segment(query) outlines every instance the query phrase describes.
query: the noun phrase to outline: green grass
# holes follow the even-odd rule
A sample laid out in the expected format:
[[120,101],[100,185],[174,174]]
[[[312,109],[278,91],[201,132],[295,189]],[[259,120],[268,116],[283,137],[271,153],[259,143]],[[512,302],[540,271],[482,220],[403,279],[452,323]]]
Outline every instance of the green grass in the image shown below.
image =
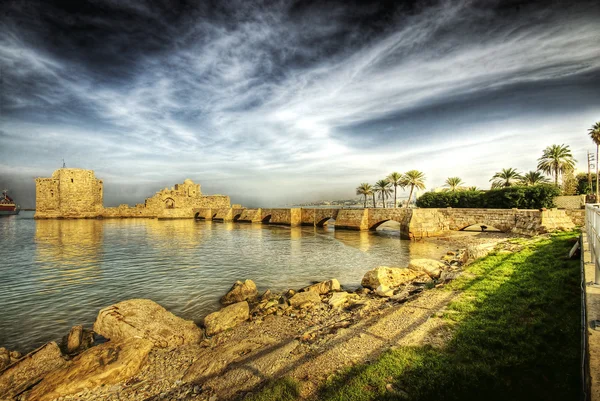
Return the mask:
[[[578,233],[561,233],[550,237],[517,242],[525,248],[519,252],[491,254],[466,268],[467,273],[449,285],[446,290],[460,291],[461,295],[449,305],[442,319],[452,333],[452,338],[443,349],[428,347],[404,347],[386,352],[373,363],[353,367],[343,372],[324,384],[316,398],[320,400],[387,400],[398,399],[421,400],[580,400],[580,313],[579,260],[566,260],[570,248],[577,237]],[[269,392],[263,392],[266,398],[252,398],[256,400],[294,400],[293,393],[275,389],[290,389],[290,380],[273,383]]]
[[297,382],[289,378],[285,377],[279,380],[267,383],[264,388],[262,388],[260,392],[244,397],[244,401],[289,401],[296,400],[299,395],[299,386]]

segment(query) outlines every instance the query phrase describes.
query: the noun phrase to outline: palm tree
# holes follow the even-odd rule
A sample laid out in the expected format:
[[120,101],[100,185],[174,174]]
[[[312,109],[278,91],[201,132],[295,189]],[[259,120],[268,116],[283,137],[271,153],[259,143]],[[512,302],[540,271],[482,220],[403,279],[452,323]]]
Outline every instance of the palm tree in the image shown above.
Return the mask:
[[563,174],[566,172],[574,170],[576,161],[572,155],[569,146],[564,144],[562,145],[552,145],[548,147],[543,151],[543,155],[538,160],[538,169],[547,174],[554,175],[555,181],[555,185],[558,186],[558,178],[559,174]]
[[382,179],[382,180],[377,181],[374,188],[375,192],[378,192],[380,197],[383,201],[383,206],[385,209],[386,205],[386,198],[393,192],[391,188],[390,188],[392,184],[386,179]]
[[397,187],[399,186],[402,188],[404,188],[402,184],[402,174],[401,174],[397,172],[393,172],[388,175],[387,179],[394,187],[394,208],[398,207],[397,206]]
[[598,161],[600,141],[600,122],[596,122],[592,127],[592,128],[588,130],[590,136],[596,145],[597,146],[596,159],[596,201],[597,203],[599,198],[598,183]]
[[453,192],[459,189],[459,188],[464,182],[458,177],[451,177],[447,178],[444,185],[447,186],[449,191]]
[[530,171],[525,174],[521,177],[520,183],[526,186],[531,186],[543,183],[548,183],[549,179],[542,174],[541,172],[537,171]]
[[404,174],[402,181],[404,187],[410,186],[410,190],[409,197],[406,205],[407,209],[411,201],[413,192],[415,187],[416,188],[424,191],[425,187],[424,181],[425,179],[424,173],[416,170],[410,170]]
[[364,197],[364,208],[366,208],[367,196],[371,195],[373,191],[373,189],[371,185],[367,183],[361,183],[356,189],[356,194],[359,195],[363,195]]
[[495,173],[491,180],[492,182],[492,189],[512,186],[514,183],[522,178],[516,169],[512,168],[507,168],[509,169],[504,169],[500,172]]
[[470,186],[472,187],[468,187],[467,190],[470,191],[479,191],[479,189],[475,186]]

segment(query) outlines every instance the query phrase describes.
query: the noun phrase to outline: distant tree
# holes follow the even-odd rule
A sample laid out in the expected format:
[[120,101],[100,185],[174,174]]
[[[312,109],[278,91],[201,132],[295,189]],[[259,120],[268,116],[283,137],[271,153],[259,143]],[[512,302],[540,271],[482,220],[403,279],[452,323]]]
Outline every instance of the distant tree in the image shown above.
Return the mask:
[[371,185],[367,183],[361,183],[356,189],[356,194],[364,196],[364,208],[366,208],[367,197],[373,193],[373,189]]
[[375,192],[379,193],[379,197],[383,200],[383,206],[385,209],[386,205],[386,200],[393,191],[392,192],[391,185],[392,185],[387,179],[384,179],[377,181],[374,188]]
[[521,176],[516,169],[512,168],[507,168],[509,169],[504,169],[500,172],[495,173],[491,180],[492,182],[492,189],[507,187],[511,186],[521,179]]
[[552,145],[543,150],[543,155],[538,160],[538,170],[554,176],[556,186],[558,187],[558,175],[574,170],[576,161],[572,155],[569,146],[564,144],[562,145]]
[[596,122],[592,127],[592,128],[588,130],[591,138],[596,145],[597,149],[596,156],[596,177],[595,181],[596,185],[595,191],[596,197],[596,201],[598,201],[599,195],[599,171],[598,167],[599,163],[599,157],[600,135],[600,122]]
[[526,186],[530,186],[549,182],[551,181],[540,172],[538,171],[530,171],[525,174],[521,177],[520,183]]
[[454,192],[458,190],[460,186],[464,183],[461,178],[457,177],[450,177],[446,179],[444,186],[448,187],[448,191]]
[[394,189],[394,208],[398,207],[397,206],[397,187],[400,186],[401,188],[405,188],[402,184],[402,174],[397,172],[393,172],[388,175],[387,180],[393,185]]
[[480,191],[480,189],[475,186],[471,186],[467,188],[467,191]]
[[576,195],[578,187],[578,181],[574,174],[574,170],[569,170],[563,174],[562,179],[562,183],[561,187],[562,195]]
[[594,194],[596,189],[595,184],[596,186],[596,174],[591,172],[591,187],[590,184],[589,178],[587,173],[578,173],[575,177],[577,181],[577,194]]
[[404,187],[410,187],[410,191],[409,196],[406,207],[409,207],[414,189],[415,188],[422,190],[426,189],[424,184],[425,176],[422,172],[415,170],[410,170],[404,174],[402,181]]

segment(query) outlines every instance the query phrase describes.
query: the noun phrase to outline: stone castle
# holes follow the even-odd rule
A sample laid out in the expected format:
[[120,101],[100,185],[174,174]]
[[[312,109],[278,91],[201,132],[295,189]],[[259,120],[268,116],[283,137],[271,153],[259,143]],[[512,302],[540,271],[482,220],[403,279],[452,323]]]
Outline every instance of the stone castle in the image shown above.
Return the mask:
[[135,217],[158,218],[188,218],[193,215],[193,209],[202,208],[230,208],[230,197],[222,195],[202,195],[200,186],[187,178],[182,184],[177,184],[173,187],[163,189],[151,197],[146,199],[145,203],[131,207],[127,204],[116,207],[103,208],[103,181],[96,178],[92,170],[68,168],[62,168],[54,172],[50,178],[36,178],[36,209],[35,218],[114,218]]

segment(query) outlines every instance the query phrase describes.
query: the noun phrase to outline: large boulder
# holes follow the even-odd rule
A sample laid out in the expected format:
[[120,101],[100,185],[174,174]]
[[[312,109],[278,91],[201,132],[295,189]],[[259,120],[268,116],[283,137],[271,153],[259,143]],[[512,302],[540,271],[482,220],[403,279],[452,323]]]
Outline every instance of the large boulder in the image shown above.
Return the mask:
[[255,283],[251,280],[246,280],[245,282],[237,281],[232,287],[226,295],[221,298],[221,303],[224,305],[228,305],[244,301],[249,301],[253,300],[258,296],[258,292]]
[[124,340],[128,338],[138,337],[150,340],[158,347],[169,347],[192,343],[198,343],[203,336],[202,331],[194,322],[182,319],[174,315],[155,302],[147,299],[131,299],[110,306],[100,311],[93,327],[95,332],[114,341]]
[[300,308],[311,306],[317,303],[321,303],[321,297],[317,292],[309,291],[307,292],[303,292],[297,293],[290,298],[289,300],[290,306]]
[[131,338],[121,341],[111,341],[89,349],[78,356],[67,366],[52,372],[45,377],[43,381],[32,389],[27,395],[25,401],[47,401],[52,400],[88,389],[92,389],[96,387],[110,385],[124,381],[138,373],[146,361],[149,353],[155,344],[151,341],[140,338]]
[[207,335],[211,336],[236,326],[240,323],[249,319],[249,305],[247,301],[243,301],[226,307],[216,312],[214,312],[206,316],[204,320],[204,324]]
[[315,292],[319,294],[326,294],[333,291],[340,291],[341,287],[339,281],[336,279],[333,279],[325,281],[306,287],[301,290],[307,292],[305,291]]
[[416,271],[426,273],[429,277],[434,278],[439,278],[442,271],[447,267],[445,263],[432,259],[414,259],[409,262],[408,268]]
[[26,355],[26,356],[17,361],[0,373],[0,397],[9,399],[24,391],[37,383],[51,372],[66,365],[67,361],[63,358],[59,346],[54,342],[50,342]]
[[391,288],[397,287],[403,284],[407,283],[424,276],[424,273],[419,272],[406,268],[400,268],[381,266],[367,272],[364,276],[361,283],[363,287],[367,287],[375,291],[379,286],[383,286]]

